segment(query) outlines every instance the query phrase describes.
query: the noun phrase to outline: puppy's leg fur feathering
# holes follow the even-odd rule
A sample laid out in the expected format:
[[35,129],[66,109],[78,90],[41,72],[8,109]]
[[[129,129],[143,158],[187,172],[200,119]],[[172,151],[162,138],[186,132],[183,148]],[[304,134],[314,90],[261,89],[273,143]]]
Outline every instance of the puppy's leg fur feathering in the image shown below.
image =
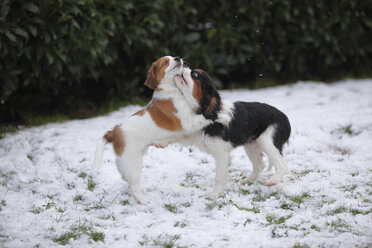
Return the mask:
[[264,169],[265,165],[263,161],[260,146],[256,141],[255,141],[250,144],[245,145],[244,148],[246,153],[252,164],[253,170],[252,169],[252,174],[246,179],[242,181],[243,183],[250,182],[254,181],[260,174]]
[[276,130],[275,125],[271,125],[263,132],[257,140],[258,146],[259,144],[259,149],[267,155],[269,160],[269,164],[273,165],[275,168],[275,174],[268,180],[267,185],[270,186],[276,185],[281,179],[283,175],[287,172],[288,168],[278,148],[274,145],[273,141]]

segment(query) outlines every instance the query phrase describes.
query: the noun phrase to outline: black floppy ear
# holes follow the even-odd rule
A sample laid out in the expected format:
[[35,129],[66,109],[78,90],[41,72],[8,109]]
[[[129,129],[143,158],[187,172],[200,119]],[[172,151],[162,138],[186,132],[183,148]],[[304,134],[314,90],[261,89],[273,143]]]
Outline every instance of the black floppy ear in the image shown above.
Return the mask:
[[220,111],[221,105],[221,99],[219,94],[215,87],[214,87],[210,78],[205,78],[207,79],[204,79],[201,85],[202,89],[202,94],[203,96],[200,102],[201,112],[206,119],[215,120],[218,118],[218,112]]
[[149,70],[147,76],[146,80],[144,84],[146,86],[150,88],[150,89],[154,89],[157,88],[158,84],[158,82],[156,78],[157,72],[157,67],[154,63]]

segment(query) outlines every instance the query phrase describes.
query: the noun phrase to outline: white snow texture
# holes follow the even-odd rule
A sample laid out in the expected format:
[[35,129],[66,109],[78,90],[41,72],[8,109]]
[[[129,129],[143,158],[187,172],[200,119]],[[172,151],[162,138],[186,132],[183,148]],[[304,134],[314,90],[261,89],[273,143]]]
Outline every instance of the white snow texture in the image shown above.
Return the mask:
[[292,126],[292,132],[288,146],[284,146],[284,158],[290,170],[277,186],[268,187],[264,184],[274,171],[264,172],[254,183],[242,185],[239,181],[251,175],[252,167],[242,148],[235,149],[232,153],[228,184],[225,194],[216,200],[206,198],[212,190],[214,182],[214,159],[194,147],[170,146],[165,149],[149,148],[144,158],[141,181],[144,192],[150,203],[146,205],[140,205],[129,195],[127,185],[121,178],[115,166],[115,158],[111,144],[106,146],[102,165],[97,175],[92,174],[92,167],[96,146],[104,133],[141,108],[140,106],[129,106],[104,116],[83,120],[77,120],[24,129],[13,133],[8,133],[0,142],[0,247],[215,247],[372,247],[372,241],[372,174],[372,80],[349,80],[331,84],[302,82],[291,85],[255,90],[221,91],[222,97],[234,101],[257,101],[271,104],[287,114]]

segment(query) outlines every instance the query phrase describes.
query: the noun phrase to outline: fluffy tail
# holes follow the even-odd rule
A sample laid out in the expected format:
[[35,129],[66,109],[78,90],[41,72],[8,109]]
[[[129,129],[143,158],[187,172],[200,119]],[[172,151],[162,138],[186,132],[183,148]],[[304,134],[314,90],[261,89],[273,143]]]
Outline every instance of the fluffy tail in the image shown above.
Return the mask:
[[93,166],[94,173],[98,173],[97,172],[99,168],[102,163],[104,148],[107,143],[107,141],[104,137],[98,142],[97,146]]
[[95,161],[94,159],[93,167],[94,173],[98,173],[97,172],[102,162],[103,156],[104,148],[107,143],[113,143],[114,150],[117,156],[119,156],[123,153],[125,145],[125,143],[124,139],[123,132],[119,126],[115,126],[113,130],[107,132],[99,142],[97,145],[95,156]]

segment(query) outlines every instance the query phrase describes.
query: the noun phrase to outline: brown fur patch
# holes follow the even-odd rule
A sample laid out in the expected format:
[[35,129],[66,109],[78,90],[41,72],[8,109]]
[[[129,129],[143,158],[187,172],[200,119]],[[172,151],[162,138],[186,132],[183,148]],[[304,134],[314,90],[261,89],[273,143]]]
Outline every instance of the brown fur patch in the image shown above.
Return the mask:
[[155,124],[161,128],[171,131],[175,131],[182,130],[182,126],[180,121],[175,115],[176,112],[177,114],[177,110],[174,106],[172,100],[168,99],[169,100],[152,100],[150,104],[147,108],[147,110],[155,123]]
[[140,110],[133,114],[132,116],[136,115],[141,116],[143,116],[144,115],[146,110],[145,109],[141,109],[143,110]]
[[[169,58],[165,57],[162,57],[153,63],[150,69],[149,69],[145,83],[146,86],[152,89],[156,89],[159,84],[164,77],[165,73],[165,70],[169,65]],[[162,64],[166,61],[168,62],[166,65],[164,65]]]
[[202,91],[201,87],[200,82],[199,80],[196,80],[192,78],[192,79],[194,82],[193,90],[192,93],[193,97],[198,101],[196,102],[200,102],[200,101],[202,97]]
[[214,96],[210,101],[209,105],[205,112],[208,114],[211,114],[212,111],[214,106],[217,104],[217,100]]
[[120,156],[123,152],[124,151],[125,143],[122,129],[118,126],[116,126],[112,131],[108,131],[104,136],[108,143],[113,143],[113,145],[116,155]]

